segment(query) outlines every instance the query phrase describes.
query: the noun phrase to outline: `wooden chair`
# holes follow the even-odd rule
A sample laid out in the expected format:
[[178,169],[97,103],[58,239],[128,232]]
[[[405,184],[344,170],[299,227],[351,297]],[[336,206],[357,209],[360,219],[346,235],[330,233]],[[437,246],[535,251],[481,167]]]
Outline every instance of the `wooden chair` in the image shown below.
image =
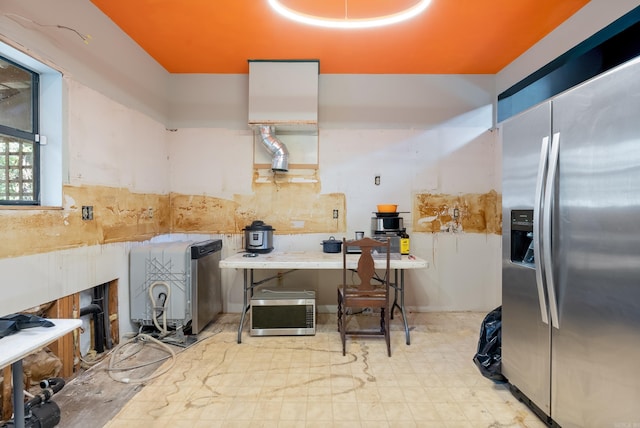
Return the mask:
[[[343,355],[346,355],[346,336],[371,335],[383,335],[386,341],[388,355],[391,356],[390,337],[390,314],[391,310],[389,302],[390,293],[389,289],[390,267],[390,239],[383,241],[366,237],[359,240],[347,240],[343,238],[342,252],[343,256],[343,275],[342,282],[338,288],[338,305],[337,314],[338,330],[341,336],[343,351]],[[357,329],[347,330],[347,308],[364,310],[365,308],[380,309],[380,328],[375,330]],[[356,270],[347,269],[347,248],[359,247],[361,251]],[[376,276],[373,256],[374,250],[387,260],[383,278]],[[355,272],[356,276],[350,273]]]

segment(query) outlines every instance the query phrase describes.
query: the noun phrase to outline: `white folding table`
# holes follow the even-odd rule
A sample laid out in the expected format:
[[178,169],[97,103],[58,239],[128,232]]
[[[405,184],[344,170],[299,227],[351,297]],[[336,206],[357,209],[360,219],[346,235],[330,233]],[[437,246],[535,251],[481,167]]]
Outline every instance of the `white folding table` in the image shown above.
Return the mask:
[[[342,253],[326,253],[318,251],[273,251],[266,254],[259,254],[254,257],[246,257],[244,252],[235,254],[220,261],[219,268],[228,268],[243,269],[244,279],[244,285],[243,308],[238,333],[238,343],[241,343],[241,338],[247,311],[250,307],[250,299],[253,295],[254,288],[283,274],[255,281],[254,276],[254,270],[287,270],[285,273],[301,269],[317,269],[338,270],[343,268]],[[394,272],[394,281],[389,283],[394,289],[394,300],[391,312],[391,319],[395,308],[399,308],[403,319],[407,345],[410,344],[409,326],[407,322],[404,301],[404,291],[405,287],[404,274],[405,269],[416,269],[425,268],[429,265],[426,260],[413,256],[404,255],[398,258],[394,257],[390,261],[390,267]],[[347,254],[347,268],[355,270],[360,255],[356,254]],[[386,259],[378,258],[374,260],[376,269],[385,269]]]
[[22,359],[32,353],[40,349],[82,325],[81,319],[46,319],[53,323],[54,327],[35,327],[23,329],[14,334],[0,339],[0,367],[4,367],[11,364],[13,385],[13,394],[14,424],[16,428],[24,428],[25,422],[23,391],[23,374]]

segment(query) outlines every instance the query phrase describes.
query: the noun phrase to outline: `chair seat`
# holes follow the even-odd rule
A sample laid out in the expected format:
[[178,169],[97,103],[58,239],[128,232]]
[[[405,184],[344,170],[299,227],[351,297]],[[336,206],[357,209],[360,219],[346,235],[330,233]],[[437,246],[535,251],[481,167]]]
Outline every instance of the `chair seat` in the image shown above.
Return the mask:
[[382,296],[382,297],[386,296],[386,290],[382,288],[377,288],[370,290],[364,290],[360,289],[353,287],[355,288],[340,288],[341,293],[346,296]]
[[377,307],[377,308],[386,306],[387,302],[387,292],[383,289],[366,290],[350,289],[344,289],[340,288],[339,291],[340,295],[345,306],[360,307]]

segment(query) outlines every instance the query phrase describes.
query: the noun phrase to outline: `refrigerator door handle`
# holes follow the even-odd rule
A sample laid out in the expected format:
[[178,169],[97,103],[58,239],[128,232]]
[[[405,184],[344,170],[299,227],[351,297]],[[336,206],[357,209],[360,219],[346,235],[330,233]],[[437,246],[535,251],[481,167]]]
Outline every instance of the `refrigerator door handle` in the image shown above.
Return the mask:
[[556,176],[558,167],[560,139],[560,132],[553,134],[547,177],[546,180],[544,200],[543,222],[542,226],[543,230],[543,241],[546,248],[543,255],[544,259],[544,269],[551,316],[552,326],[559,330],[560,327],[558,310],[553,273],[553,266],[551,250],[552,242],[552,215],[553,209],[552,205],[554,201]]
[[536,182],[534,209],[533,238],[534,243],[535,267],[536,282],[541,316],[541,319],[544,324],[549,324],[547,306],[544,288],[544,282],[542,270],[543,268],[543,250],[541,234],[541,215],[543,208],[544,179],[546,174],[549,156],[549,137],[547,136],[542,139],[542,144]]

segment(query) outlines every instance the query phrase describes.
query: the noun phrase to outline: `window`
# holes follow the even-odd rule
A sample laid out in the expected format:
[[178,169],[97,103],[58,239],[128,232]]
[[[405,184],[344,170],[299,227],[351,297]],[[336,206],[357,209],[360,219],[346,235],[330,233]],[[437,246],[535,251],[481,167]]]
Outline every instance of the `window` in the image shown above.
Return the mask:
[[39,139],[38,132],[38,108],[39,78],[38,74],[20,66],[0,56],[0,201],[5,204],[14,204],[35,205],[39,204],[39,145],[35,142]]
[[[52,207],[56,209],[62,207],[63,178],[68,167],[64,155],[64,141],[65,119],[63,106],[65,102],[65,83],[61,72],[5,43],[0,43],[0,208],[12,205]],[[12,188],[8,189],[4,187],[11,184]],[[13,168],[11,164],[16,164],[18,168]]]

